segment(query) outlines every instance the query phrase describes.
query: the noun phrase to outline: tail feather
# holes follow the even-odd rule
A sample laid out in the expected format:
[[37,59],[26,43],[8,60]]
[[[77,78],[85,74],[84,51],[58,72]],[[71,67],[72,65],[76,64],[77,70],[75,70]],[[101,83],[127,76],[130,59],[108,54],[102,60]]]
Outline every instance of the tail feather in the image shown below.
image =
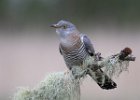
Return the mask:
[[103,89],[107,89],[106,90],[117,88],[117,84],[111,79],[100,69],[98,69],[98,70],[94,72],[90,70],[89,73],[89,74],[92,78],[93,79],[94,79],[99,86]]

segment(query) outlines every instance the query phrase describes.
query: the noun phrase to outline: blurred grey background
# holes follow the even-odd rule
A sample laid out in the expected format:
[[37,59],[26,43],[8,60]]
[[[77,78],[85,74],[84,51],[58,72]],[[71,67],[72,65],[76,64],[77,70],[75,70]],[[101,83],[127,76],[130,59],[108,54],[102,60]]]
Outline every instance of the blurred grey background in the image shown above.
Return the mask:
[[140,73],[140,52],[139,54],[140,49],[139,45],[140,41],[140,0],[0,0],[0,100],[10,100],[16,91],[18,87],[26,87],[33,88],[50,73],[54,72],[65,71],[67,70],[62,57],[59,53],[58,47],[59,43],[59,39],[54,29],[49,27],[52,23],[56,23],[58,21],[62,19],[70,21],[75,24],[82,33],[86,33],[93,41],[94,46],[96,50],[102,53],[102,56],[106,57],[112,54],[117,53],[122,49],[127,46],[133,48],[133,53],[137,58],[135,62],[130,62],[129,72],[122,73],[120,77],[114,80],[118,83],[118,88],[113,90],[108,91],[100,89],[94,81],[89,77],[84,80],[81,86],[81,90],[82,100],[140,100],[140,77],[139,79]]

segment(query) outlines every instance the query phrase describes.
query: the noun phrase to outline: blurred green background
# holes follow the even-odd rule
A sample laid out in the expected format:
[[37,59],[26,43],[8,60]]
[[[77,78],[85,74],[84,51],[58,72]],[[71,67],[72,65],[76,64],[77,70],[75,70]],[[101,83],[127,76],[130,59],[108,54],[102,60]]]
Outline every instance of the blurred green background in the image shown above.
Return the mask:
[[[104,26],[112,24],[112,23],[116,25],[117,27],[122,28],[126,28],[133,27],[133,25],[136,25],[140,23],[140,5],[139,7],[140,1],[138,0],[54,0],[4,0],[0,0],[0,20],[1,28],[6,27],[22,29],[28,25],[43,25],[40,27],[46,26],[46,27],[52,22],[59,21],[57,20],[63,19],[70,20],[74,22],[79,24],[83,24],[91,22],[93,22],[93,24],[91,25],[104,24]],[[135,27],[133,28],[137,28],[139,27]]]
[[139,54],[140,48],[139,44],[140,42],[140,0],[0,0],[0,100],[10,100],[16,91],[18,87],[27,87],[32,88],[36,86],[45,76],[52,72],[65,71],[67,70],[67,68],[62,57],[59,53],[58,47],[59,45],[59,38],[55,32],[55,30],[49,27],[52,24],[57,22],[62,19],[70,21],[75,24],[82,33],[86,33],[91,39],[93,42],[96,52],[101,52],[102,56],[106,57],[112,54],[117,53],[122,49],[127,46],[133,48],[133,53],[138,59],[134,62],[130,63],[129,73],[124,72],[118,79],[114,79],[118,86],[116,90],[107,91],[100,89],[96,83],[89,77],[84,80],[81,86],[81,100],[139,100],[140,98],[140,80],[139,76],[140,66],[139,68],[140,62],[140,52]]

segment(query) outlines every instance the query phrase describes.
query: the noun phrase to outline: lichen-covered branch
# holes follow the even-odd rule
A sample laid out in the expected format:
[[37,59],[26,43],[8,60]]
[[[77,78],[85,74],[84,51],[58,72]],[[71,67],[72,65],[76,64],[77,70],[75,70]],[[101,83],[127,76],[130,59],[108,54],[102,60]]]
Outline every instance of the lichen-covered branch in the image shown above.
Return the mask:
[[117,76],[123,71],[128,69],[129,63],[131,61],[135,61],[136,57],[133,57],[132,54],[132,50],[129,48],[124,48],[120,53],[113,55],[110,56],[106,58],[101,57],[101,54],[99,53],[96,54],[96,58],[95,59],[97,58],[97,60],[95,60],[92,64],[88,65],[89,69],[90,70],[95,71],[104,67],[105,67],[105,71],[107,75],[111,78],[113,75],[117,75]]
[[[101,88],[108,87],[108,89],[112,89],[108,86],[113,85],[109,83],[114,83],[113,86],[115,87],[116,84],[111,80],[112,76],[117,75],[118,75],[123,71],[128,69],[129,62],[131,61],[135,61],[135,57],[132,56],[132,50],[129,48],[124,48],[120,53],[113,55],[110,56],[106,58],[101,57],[101,53],[97,53],[94,57],[90,57],[88,58],[84,61],[82,66],[74,66],[72,70],[68,70],[67,72],[55,73],[48,75],[46,79],[39,84],[38,86],[33,89],[23,88],[18,91],[14,96],[13,100],[80,100],[80,82],[81,78],[83,78],[88,74],[96,81],[98,81],[98,86],[99,84]],[[102,71],[97,74],[100,74],[101,72],[101,75],[95,75],[98,73],[93,73],[96,71],[102,68],[104,67],[105,69],[103,74]],[[105,78],[108,84],[104,84],[104,86],[101,85],[104,83]],[[94,77],[97,76],[99,77]],[[99,83],[102,82],[103,82],[103,83]]]
[[80,100],[80,84],[79,86],[80,81],[79,79],[75,79],[72,74],[71,71],[67,71],[69,72],[62,72],[52,73],[47,76],[43,81],[41,81],[39,85],[33,89],[25,88],[20,88],[16,94],[14,95],[13,100]]
[[[125,60],[121,60],[117,57],[119,57],[119,54],[115,54],[117,55],[113,55],[106,58],[102,58],[102,60],[97,61],[93,62],[93,64],[88,66],[91,70],[95,71],[106,66],[106,63],[111,61],[115,60],[115,59],[119,61],[120,62],[122,62],[129,61],[127,62],[131,61],[135,61],[136,57],[134,57],[131,55],[128,56],[123,59]],[[116,58],[117,58],[118,59],[116,59]],[[112,62],[112,63],[113,63],[114,62]]]

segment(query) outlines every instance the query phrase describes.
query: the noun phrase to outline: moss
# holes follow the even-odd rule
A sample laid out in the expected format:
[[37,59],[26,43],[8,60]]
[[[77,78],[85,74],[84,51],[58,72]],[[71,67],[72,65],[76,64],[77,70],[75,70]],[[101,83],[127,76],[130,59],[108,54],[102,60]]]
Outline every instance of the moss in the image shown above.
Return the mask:
[[72,74],[71,76],[71,72],[60,72],[58,73],[53,73],[47,76],[38,86],[31,90],[30,90],[27,88],[22,88],[19,90],[18,91],[15,95],[13,99],[14,100],[80,100],[80,87],[79,80],[75,80],[73,76]]
[[125,61],[119,60],[119,55],[115,57],[111,56],[107,58],[109,59],[106,59],[104,63],[105,67],[105,72],[111,79],[114,75],[114,77],[119,77],[119,76],[123,71],[127,71],[129,66],[129,61]]
[[15,94],[13,100],[31,100],[31,94],[32,96],[31,90],[30,90],[27,88],[19,88],[18,92]]

